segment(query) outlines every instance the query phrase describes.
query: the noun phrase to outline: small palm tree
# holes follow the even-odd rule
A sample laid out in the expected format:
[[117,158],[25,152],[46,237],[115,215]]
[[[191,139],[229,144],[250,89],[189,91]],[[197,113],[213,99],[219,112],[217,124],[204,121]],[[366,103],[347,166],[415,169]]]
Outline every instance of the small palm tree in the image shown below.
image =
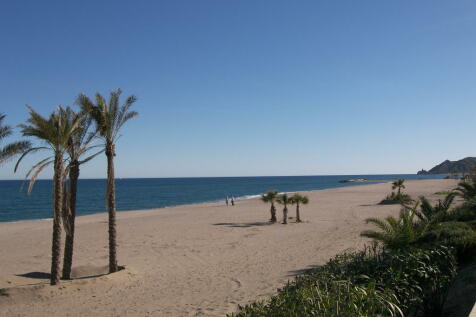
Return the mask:
[[129,96],[123,105],[118,104],[122,90],[118,89],[110,93],[110,97],[108,101],[97,92],[94,102],[84,94],[80,94],[77,99],[77,102],[85,112],[91,116],[95,123],[99,136],[104,142],[104,148],[107,159],[107,192],[106,192],[108,208],[109,228],[109,272],[112,273],[118,271],[117,258],[117,241],[115,189],[114,162],[114,158],[116,155],[115,144],[119,136],[120,130],[125,123],[132,118],[138,115],[137,112],[129,110],[136,100],[136,96]]
[[400,196],[401,194],[401,189],[404,189],[405,187],[404,183],[404,179],[398,179],[392,183],[392,190],[397,189],[398,193],[397,195]]
[[454,202],[455,194],[453,193],[449,193],[442,202],[440,199],[435,206],[432,206],[426,197],[420,195],[420,200],[421,204],[420,207],[420,211],[416,212],[416,216],[420,219],[421,222],[432,224],[444,221],[450,210],[453,200]]
[[475,180],[471,180],[466,182],[467,181],[460,182],[458,183],[458,187],[454,190],[456,195],[462,197],[465,201],[469,201],[476,198],[476,182]]
[[[6,145],[2,148],[0,148],[0,166],[4,163],[15,156],[25,151],[31,147],[31,143],[28,141],[20,141],[12,143]],[[11,127],[6,125],[3,125],[3,121],[6,116],[0,112],[0,142],[7,137],[11,135],[13,131]]]
[[296,221],[297,223],[301,222],[300,215],[300,204],[304,204],[302,205],[308,204],[309,200],[308,197],[300,195],[301,194],[294,194],[290,199],[290,203],[296,205]]
[[282,194],[277,196],[276,201],[284,206],[283,211],[283,220],[282,224],[287,224],[287,218],[288,210],[287,205],[291,203],[290,198],[287,194]]
[[265,194],[261,195],[261,200],[266,203],[268,203],[268,201],[271,205],[270,211],[271,215],[270,222],[274,223],[277,221],[276,214],[276,209],[274,203],[277,197],[278,192],[275,190],[270,190]]
[[43,117],[29,106],[29,118],[26,124],[18,125],[22,130],[23,135],[36,138],[45,143],[45,146],[33,147],[25,151],[18,161],[15,167],[15,172],[21,161],[27,154],[43,150],[50,151],[53,155],[46,158],[34,165],[32,169],[28,172],[27,177],[31,175],[29,190],[30,192],[36,179],[43,169],[53,163],[54,165],[53,188],[54,205],[53,216],[52,260],[50,281],[51,285],[59,284],[60,272],[61,236],[61,223],[63,208],[63,203],[64,155],[70,138],[80,127],[81,122],[79,118],[71,122],[64,119],[65,117],[64,110],[60,105],[57,112],[51,114],[48,119]]
[[418,204],[411,208],[402,208],[398,219],[392,216],[389,216],[384,219],[372,218],[368,218],[365,222],[373,224],[381,231],[367,230],[362,232],[360,236],[370,238],[382,244],[386,247],[392,249],[398,249],[408,247],[424,234],[428,230],[427,226],[423,226],[418,224],[414,221]]

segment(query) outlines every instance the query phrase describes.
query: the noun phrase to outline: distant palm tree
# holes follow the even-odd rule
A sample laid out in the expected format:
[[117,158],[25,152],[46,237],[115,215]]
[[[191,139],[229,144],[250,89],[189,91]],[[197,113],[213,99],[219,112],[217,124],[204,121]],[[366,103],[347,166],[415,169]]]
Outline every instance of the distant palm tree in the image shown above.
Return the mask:
[[282,224],[287,224],[287,218],[288,210],[287,205],[291,203],[290,201],[290,197],[286,194],[282,194],[277,196],[276,201],[284,206],[283,211],[283,220]]
[[77,120],[81,120],[81,128],[71,135],[67,145],[66,152],[68,157],[65,171],[65,175],[69,175],[69,187],[65,186],[65,191],[63,209],[63,223],[66,234],[65,241],[65,247],[63,261],[63,268],[62,279],[71,279],[71,273],[73,256],[75,225],[77,187],[81,165],[89,161],[104,151],[103,149],[88,157],[84,157],[86,153],[99,146],[91,144],[97,133],[89,131],[92,119],[83,112],[76,113],[68,106],[64,112],[65,118],[71,124]]
[[275,190],[270,190],[265,194],[261,195],[261,200],[264,202],[269,203],[267,202],[271,203],[271,207],[270,211],[271,215],[270,222],[274,223],[277,221],[276,214],[276,209],[274,203],[276,199],[278,192]]
[[[10,159],[19,154],[20,154],[31,147],[31,143],[28,141],[20,141],[12,143],[6,145],[2,148],[0,148],[0,165],[1,165]],[[0,112],[0,142],[7,137],[11,135],[13,131],[11,127],[6,125],[3,125],[3,121],[6,116]]]
[[393,249],[405,248],[411,245],[427,231],[428,227],[418,224],[414,221],[418,204],[411,208],[402,208],[398,219],[392,216],[389,216],[384,219],[374,218],[369,218],[365,221],[368,223],[374,224],[380,231],[367,230],[362,232],[361,236],[369,238],[381,243],[386,247]]
[[403,189],[405,188],[404,181],[406,180],[402,179],[398,179],[392,183],[392,189],[398,189],[398,196],[402,195],[401,194],[401,189]]
[[36,179],[44,168],[53,163],[54,165],[53,188],[54,205],[53,216],[52,260],[50,281],[51,285],[59,284],[60,272],[61,234],[61,223],[63,208],[63,203],[64,155],[70,138],[80,127],[81,122],[79,119],[72,121],[65,120],[65,111],[60,105],[57,112],[51,114],[49,118],[45,118],[40,115],[30,107],[28,107],[30,116],[26,124],[19,125],[24,136],[34,137],[44,142],[46,146],[33,147],[25,151],[18,161],[15,167],[15,172],[21,161],[27,154],[43,150],[51,151],[53,155],[46,158],[34,165],[27,174],[27,178],[31,174],[29,189],[30,192]]
[[458,183],[458,187],[454,190],[456,195],[462,197],[464,200],[468,201],[476,198],[476,182],[475,180],[472,180],[468,181],[463,181]]
[[301,194],[294,194],[290,199],[290,203],[296,205],[296,221],[297,223],[301,222],[300,215],[300,204],[308,204],[309,200],[308,197],[300,195]]
[[136,96],[129,96],[123,105],[119,105],[119,99],[122,91],[118,89],[110,93],[110,97],[108,103],[104,97],[97,93],[95,97],[95,104],[90,98],[83,94],[80,94],[77,99],[77,103],[81,106],[83,110],[89,114],[95,122],[99,136],[103,139],[105,152],[107,159],[107,197],[109,221],[109,272],[112,273],[118,271],[117,258],[116,205],[115,198],[114,156],[116,156],[115,143],[119,136],[119,132],[124,123],[139,114],[134,111],[128,111],[136,100]]
[[421,204],[420,207],[420,211],[416,211],[416,215],[423,223],[431,223],[431,224],[440,222],[444,220],[448,214],[455,197],[455,193],[449,193],[442,202],[440,199],[435,206],[432,206],[426,197],[420,195],[420,200]]

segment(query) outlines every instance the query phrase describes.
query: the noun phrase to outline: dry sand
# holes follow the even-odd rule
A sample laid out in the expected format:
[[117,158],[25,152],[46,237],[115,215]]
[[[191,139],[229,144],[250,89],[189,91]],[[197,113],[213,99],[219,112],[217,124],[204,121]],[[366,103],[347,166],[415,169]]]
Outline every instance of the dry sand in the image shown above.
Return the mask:
[[[100,214],[78,217],[77,222],[74,267],[75,280],[62,282],[61,286],[49,286],[47,278],[50,262],[51,220],[30,221],[0,224],[0,316],[223,316],[228,312],[234,312],[238,304],[245,304],[254,299],[268,297],[296,274],[315,265],[324,264],[331,256],[348,249],[361,248],[366,241],[358,233],[370,227],[363,222],[368,217],[383,217],[390,214],[398,214],[399,205],[381,206],[376,204],[390,191],[390,184],[375,184],[306,192],[310,199],[310,204],[302,207],[302,218],[305,222],[297,225],[292,218],[288,225],[268,224],[269,206],[256,199],[238,201],[236,205],[227,207],[220,203],[208,203],[142,211],[118,212],[119,262],[127,269],[114,274],[101,276],[107,263],[107,214]],[[442,198],[434,192],[455,188],[455,180],[406,181],[407,192],[413,196],[424,195],[432,199]],[[290,208],[290,216],[294,216],[294,208]],[[281,209],[278,205],[278,215],[281,216]]]

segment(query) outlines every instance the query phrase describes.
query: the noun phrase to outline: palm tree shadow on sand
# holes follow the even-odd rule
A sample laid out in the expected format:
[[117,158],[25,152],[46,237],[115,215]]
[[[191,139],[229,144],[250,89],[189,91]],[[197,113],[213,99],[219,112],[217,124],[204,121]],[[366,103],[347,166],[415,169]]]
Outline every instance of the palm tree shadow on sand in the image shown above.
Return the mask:
[[229,223],[216,223],[212,225],[217,226],[224,226],[234,228],[246,228],[253,227],[266,226],[273,225],[273,223],[269,222],[246,222],[242,223],[238,222],[231,222]]
[[[71,276],[73,280],[85,279],[94,278],[106,275],[108,275],[108,266],[81,266],[73,268]],[[34,279],[50,279],[51,276],[50,273],[44,272],[27,272],[29,273],[17,274],[15,275],[19,277],[24,277]],[[120,271],[126,268],[123,266],[118,266],[118,271]]]
[[29,278],[36,279],[50,279],[51,275],[50,273],[44,272],[27,272],[29,273],[20,274],[16,274],[16,276]]

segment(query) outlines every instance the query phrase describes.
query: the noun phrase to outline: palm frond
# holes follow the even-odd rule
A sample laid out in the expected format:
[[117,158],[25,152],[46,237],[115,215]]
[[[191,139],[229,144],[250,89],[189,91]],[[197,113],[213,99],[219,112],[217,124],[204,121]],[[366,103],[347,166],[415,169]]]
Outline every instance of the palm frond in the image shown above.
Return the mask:
[[[388,221],[388,217],[384,220],[377,218],[369,218],[365,220],[367,224],[372,224],[374,225],[381,230],[387,233],[388,233],[392,232],[392,228],[394,228],[388,223],[384,221]],[[389,217],[392,218],[394,217]]]
[[37,178],[44,168],[51,164],[54,161],[48,161],[37,167],[31,177],[29,182],[28,191],[29,195],[32,191],[33,187],[36,182]]
[[458,183],[458,187],[454,190],[455,194],[456,195],[461,197],[466,200],[470,200],[474,198],[476,198],[476,181],[472,181],[470,182],[460,182]]
[[10,126],[1,126],[1,123],[0,125],[0,140],[9,136],[12,134],[12,130]]
[[88,112],[91,117],[96,123],[96,128],[100,136],[110,143],[114,143],[119,136],[119,131],[126,122],[132,118],[138,115],[138,113],[134,111],[129,111],[130,108],[137,99],[133,96],[128,97],[123,105],[119,105],[119,101],[122,91],[119,89],[111,92],[108,101],[102,96],[98,92],[95,96],[95,104],[86,96],[82,94],[77,97],[77,102],[84,111]]
[[276,201],[280,204],[286,205],[290,203],[290,197],[286,194],[281,194],[276,197]]
[[28,149],[31,148],[31,143],[28,141],[20,141],[12,143],[11,143],[0,149],[0,164],[1,164],[12,158],[17,155],[24,152]]
[[84,164],[88,162],[96,157],[101,154],[104,153],[105,149],[102,149],[102,150],[84,159],[80,161],[79,162],[80,165]]
[[389,216],[384,219],[372,218],[367,219],[366,222],[374,225],[381,231],[366,230],[361,233],[361,236],[373,239],[384,244],[384,246],[391,248],[398,248],[407,247],[418,239],[422,234],[426,232],[426,227],[420,225],[414,221],[415,213],[418,203],[413,208],[402,208],[399,218]]
[[370,230],[366,230],[362,232],[361,232],[360,236],[368,238],[385,243],[388,239],[390,237],[384,233],[374,231]]
[[49,148],[45,147],[33,147],[35,148],[30,148],[25,151],[20,157],[17,161],[14,168],[14,172],[16,172],[18,168],[20,163],[23,159],[24,157],[30,153],[33,153],[42,150],[46,150]]
[[32,169],[31,167],[30,169],[25,176],[25,178],[29,178],[29,177],[33,171],[39,167],[41,165],[45,163],[50,160],[53,160],[53,157],[50,156],[33,165]]

